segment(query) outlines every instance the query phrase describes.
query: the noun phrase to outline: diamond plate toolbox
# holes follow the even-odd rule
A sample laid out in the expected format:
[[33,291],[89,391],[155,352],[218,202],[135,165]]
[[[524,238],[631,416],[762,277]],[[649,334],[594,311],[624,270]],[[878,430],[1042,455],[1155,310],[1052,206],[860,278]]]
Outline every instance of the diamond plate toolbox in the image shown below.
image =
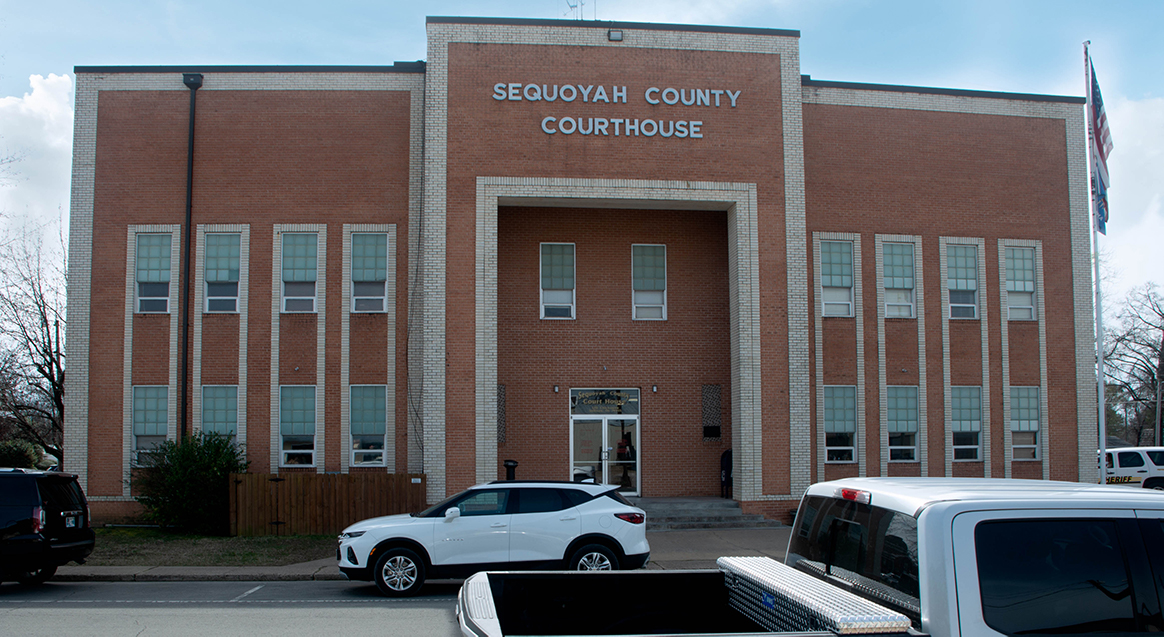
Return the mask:
[[717,562],[729,591],[729,602],[732,607],[771,631],[812,631],[829,630],[841,635],[907,633],[911,623],[906,616],[855,595],[766,557],[720,557]]

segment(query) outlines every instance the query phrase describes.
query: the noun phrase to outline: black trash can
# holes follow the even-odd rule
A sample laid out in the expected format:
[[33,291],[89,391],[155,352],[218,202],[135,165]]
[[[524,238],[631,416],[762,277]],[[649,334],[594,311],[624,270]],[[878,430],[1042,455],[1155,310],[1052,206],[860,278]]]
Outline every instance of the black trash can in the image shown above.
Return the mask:
[[508,459],[504,460],[503,464],[506,470],[506,481],[515,481],[515,470],[519,463],[516,460]]

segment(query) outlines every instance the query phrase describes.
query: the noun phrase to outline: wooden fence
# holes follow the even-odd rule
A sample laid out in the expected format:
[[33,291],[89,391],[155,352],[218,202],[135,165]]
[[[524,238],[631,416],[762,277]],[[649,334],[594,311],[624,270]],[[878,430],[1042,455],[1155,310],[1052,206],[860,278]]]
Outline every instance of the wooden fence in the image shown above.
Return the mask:
[[294,473],[280,475],[247,473],[231,475],[230,511],[230,534],[240,536],[318,534],[337,534],[350,524],[371,517],[419,511],[426,507],[426,483],[424,474],[399,474],[377,473],[334,474]]

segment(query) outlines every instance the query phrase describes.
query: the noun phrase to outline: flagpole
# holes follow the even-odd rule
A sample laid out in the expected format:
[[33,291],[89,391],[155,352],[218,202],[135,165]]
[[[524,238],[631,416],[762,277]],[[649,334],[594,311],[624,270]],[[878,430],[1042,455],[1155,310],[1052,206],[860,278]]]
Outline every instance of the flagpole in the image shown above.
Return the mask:
[[[1105,347],[1103,320],[1101,283],[1099,259],[1098,232],[1095,216],[1095,196],[1090,196],[1093,256],[1095,284],[1095,309],[1098,405],[1098,483],[1103,484],[1105,480],[1106,464],[1105,460],[1106,450],[1106,414]],[[1085,81],[1087,101],[1088,154],[1094,153],[1095,144],[1094,137],[1095,133],[1091,125],[1092,93],[1092,81],[1088,47],[1090,40],[1083,43],[1085,58]],[[1088,173],[1090,180],[1094,175],[1090,167],[1096,158],[1090,157]],[[1092,184],[1091,188],[1093,193],[1096,185]]]

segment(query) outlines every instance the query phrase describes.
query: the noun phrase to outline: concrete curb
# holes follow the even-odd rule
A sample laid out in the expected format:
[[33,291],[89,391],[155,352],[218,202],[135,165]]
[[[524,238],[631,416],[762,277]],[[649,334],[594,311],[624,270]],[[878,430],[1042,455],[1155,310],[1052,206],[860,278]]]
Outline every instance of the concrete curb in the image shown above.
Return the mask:
[[[647,569],[662,570],[695,569],[715,569],[715,559],[721,556],[767,556],[782,562],[791,531],[790,526],[758,529],[715,529],[647,531],[652,553]],[[333,559],[324,559],[284,566],[246,567],[184,566],[111,566],[67,565],[59,568],[53,580],[62,582],[99,581],[169,582],[176,581],[325,581],[346,580]]]

